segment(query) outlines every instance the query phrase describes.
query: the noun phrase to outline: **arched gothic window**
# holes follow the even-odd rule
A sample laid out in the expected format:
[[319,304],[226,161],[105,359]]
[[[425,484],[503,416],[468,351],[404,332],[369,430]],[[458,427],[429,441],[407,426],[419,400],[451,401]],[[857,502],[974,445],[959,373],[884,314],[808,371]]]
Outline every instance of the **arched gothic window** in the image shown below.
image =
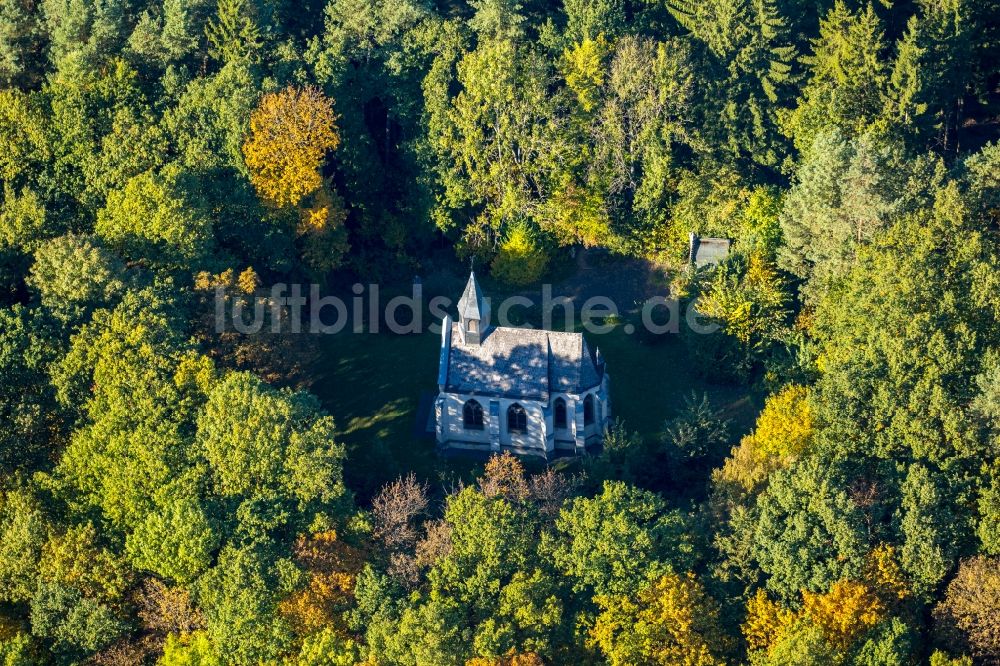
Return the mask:
[[556,428],[567,428],[567,421],[566,402],[562,397],[555,399],[554,406],[554,423]]
[[482,430],[484,427],[484,416],[483,409],[480,403],[473,398],[464,404],[463,409],[463,417],[464,427],[467,429]]
[[523,407],[516,403],[510,406],[507,411],[507,415],[508,431],[514,433],[522,433],[527,431],[527,422],[526,413]]
[[594,423],[595,412],[594,399],[592,394],[588,394],[584,400],[584,425],[590,425]]

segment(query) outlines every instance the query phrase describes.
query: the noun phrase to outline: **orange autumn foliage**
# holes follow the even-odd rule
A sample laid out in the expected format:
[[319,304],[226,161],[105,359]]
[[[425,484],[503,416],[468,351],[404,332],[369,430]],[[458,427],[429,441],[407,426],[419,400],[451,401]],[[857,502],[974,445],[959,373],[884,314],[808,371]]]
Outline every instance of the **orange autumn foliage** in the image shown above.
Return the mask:
[[354,577],[344,573],[312,573],[307,586],[282,601],[279,607],[281,613],[298,635],[309,635],[327,626],[340,631],[347,631],[342,619],[343,612],[349,609],[353,599]]
[[505,656],[498,659],[490,659],[481,657],[477,657],[466,661],[464,666],[544,666],[544,662],[538,654],[534,653],[527,653],[525,654],[514,654]]
[[346,635],[347,627],[343,616],[353,603],[355,578],[365,563],[365,552],[340,540],[336,532],[331,530],[314,535],[310,539],[300,537],[295,546],[295,561],[307,571],[308,579],[306,585],[280,602],[279,610],[298,635],[307,635],[329,626],[339,633]]
[[323,185],[321,167],[326,153],[337,148],[341,141],[335,124],[336,118],[331,101],[316,87],[299,88],[290,86],[281,91],[264,95],[250,119],[250,132],[243,145],[244,158],[250,173],[250,181],[264,201],[276,207],[295,206],[306,196],[318,190]]

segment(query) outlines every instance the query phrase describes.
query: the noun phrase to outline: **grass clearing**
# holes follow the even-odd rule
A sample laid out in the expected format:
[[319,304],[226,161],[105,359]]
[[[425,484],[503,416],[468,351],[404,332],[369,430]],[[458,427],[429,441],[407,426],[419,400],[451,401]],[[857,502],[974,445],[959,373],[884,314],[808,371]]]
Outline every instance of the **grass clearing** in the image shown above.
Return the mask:
[[659,342],[651,344],[636,334],[626,333],[629,323],[616,325],[613,331],[602,335],[586,334],[589,346],[599,348],[607,363],[611,381],[610,386],[612,415],[623,420],[626,426],[648,440],[659,437],[665,421],[676,415],[685,405],[685,399],[694,394],[699,398],[706,393],[711,403],[732,421],[732,431],[735,437],[750,429],[763,399],[746,386],[709,383],[702,378],[683,343],[677,335],[667,335]]

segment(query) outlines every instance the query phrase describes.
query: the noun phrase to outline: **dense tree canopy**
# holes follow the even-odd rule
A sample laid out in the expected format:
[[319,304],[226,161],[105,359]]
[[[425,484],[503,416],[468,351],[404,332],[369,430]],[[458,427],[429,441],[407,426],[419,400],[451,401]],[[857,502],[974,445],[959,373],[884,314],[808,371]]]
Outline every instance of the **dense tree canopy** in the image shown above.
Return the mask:
[[[1000,4],[995,0],[566,0],[555,2],[500,0],[0,0],[0,664],[224,664],[538,666],[545,664],[986,665],[1000,661],[1000,244]],[[377,424],[307,390],[319,378],[354,387],[347,365],[316,358],[296,296],[285,304],[264,294],[272,284],[314,282],[328,289],[375,281],[410,288],[421,273],[434,293],[470,261],[511,294],[578,267],[612,281],[621,266],[649,266],[651,291],[677,298],[719,332],[628,338],[727,395],[737,388],[745,398],[723,405],[697,394],[672,412],[644,415],[662,427],[651,437],[618,420],[593,456],[528,466],[509,454],[462,467],[416,465],[433,445],[416,439],[390,443]],[[258,315],[270,331],[245,336],[218,329],[214,297]],[[729,238],[732,250],[716,267],[687,263],[689,233]],[[623,368],[612,384],[655,395],[678,390],[677,376],[635,379]]]

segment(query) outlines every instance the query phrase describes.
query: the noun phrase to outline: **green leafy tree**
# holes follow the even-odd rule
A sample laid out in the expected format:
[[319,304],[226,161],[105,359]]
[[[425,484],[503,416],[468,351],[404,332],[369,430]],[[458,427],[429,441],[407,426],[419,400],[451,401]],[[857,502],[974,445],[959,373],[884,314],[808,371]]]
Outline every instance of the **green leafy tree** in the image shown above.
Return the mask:
[[553,561],[560,572],[569,577],[576,591],[591,591],[599,595],[634,593],[639,587],[663,574],[690,570],[696,558],[695,548],[689,537],[685,519],[680,512],[668,510],[663,500],[656,494],[631,487],[621,482],[610,481],[604,484],[603,492],[594,498],[576,498],[563,508],[556,522],[557,533],[550,545]]
[[776,187],[759,186],[752,191],[742,213],[742,220],[737,232],[738,243],[749,248],[750,252],[773,262],[776,258],[779,250],[785,243],[780,222],[780,217],[784,202],[782,192]]
[[0,578],[0,596],[6,603],[18,603],[30,600],[35,592],[39,561],[49,525],[42,504],[27,486],[14,486],[4,490],[0,496]]
[[449,105],[430,111],[430,130],[443,190],[440,220],[465,210],[471,210],[476,218],[463,229],[463,241],[471,251],[489,253],[508,225],[519,219],[533,220],[544,228],[539,216],[540,207],[548,198],[553,169],[567,147],[552,125],[559,99],[548,91],[554,75],[551,66],[530,47],[507,40],[483,40],[475,50],[466,54],[457,65],[457,82],[462,89]]
[[124,189],[131,179],[164,166],[168,151],[168,142],[152,111],[143,104],[116,112],[106,133],[100,138],[95,161],[84,164],[84,172],[93,195],[105,199],[114,191]]
[[165,112],[162,121],[171,145],[178,155],[178,159],[185,168],[203,172],[231,173],[227,180],[231,185],[239,180],[236,174],[245,176],[247,172],[242,155],[242,146],[251,113],[256,106],[259,95],[259,83],[253,71],[244,63],[237,61],[223,66],[218,73],[190,81],[179,93],[177,103]]
[[130,180],[124,188],[109,194],[107,206],[99,212],[95,230],[111,247],[118,250],[128,259],[148,261],[156,266],[170,267],[195,264],[204,260],[212,250],[213,243],[212,224],[207,214],[190,195],[183,178],[178,175],[145,173]]
[[621,419],[616,419],[605,435],[600,453],[595,456],[588,456],[584,461],[588,483],[596,484],[595,490],[601,490],[605,481],[622,481],[634,485],[637,479],[643,477],[648,471],[651,459],[642,439],[638,434],[627,429],[626,425]]
[[36,3],[31,0],[4,0],[0,5],[0,80],[5,86],[19,84],[28,87],[36,83],[41,76],[41,68],[38,61],[38,55],[42,49],[44,35],[43,24]]
[[214,648],[206,631],[200,630],[186,634],[172,634],[168,636],[164,646],[163,654],[158,663],[162,666],[221,666],[225,663]]
[[448,536],[447,548],[428,573],[429,590],[409,603],[400,613],[392,635],[379,637],[379,633],[369,632],[378,653],[384,652],[393,660],[422,663],[428,658],[441,663],[461,663],[473,657],[496,659],[517,650],[553,654],[555,636],[564,629],[564,612],[558,579],[539,557],[537,551],[537,514],[534,508],[521,500],[467,488],[449,497],[444,518]]
[[[155,149],[157,132],[153,130],[143,136],[134,130],[136,126],[148,126],[149,106],[136,69],[123,58],[117,56],[102,66],[85,69],[77,74],[55,77],[46,89],[54,159],[42,181],[50,195],[60,206],[59,212],[66,229],[80,232],[92,230],[94,210],[105,204],[109,189],[120,186],[144,164],[153,163],[162,156]],[[109,139],[108,152],[104,153],[104,140],[117,132],[119,136]],[[103,168],[105,159],[109,160],[107,172]]]
[[852,661],[860,666],[877,666],[896,663],[911,663],[917,656],[918,637],[913,628],[899,618],[893,617],[883,622],[874,629],[871,636],[864,641]]
[[361,661],[361,648],[353,639],[344,639],[331,629],[325,629],[313,635],[306,638],[294,663],[298,666],[354,666]]
[[939,476],[918,463],[910,466],[902,488],[902,504],[903,514],[901,526],[904,538],[901,553],[903,566],[913,579],[918,594],[928,594],[940,583],[952,568],[963,541],[961,532],[954,526],[957,510],[947,499],[952,494]]
[[845,490],[847,484],[843,471],[834,465],[825,464],[812,456],[771,476],[768,488],[758,499],[754,518],[751,550],[761,570],[768,575],[767,587],[790,601],[796,600],[802,590],[824,591],[836,580],[858,576],[869,543],[864,516]]
[[[651,39],[628,35],[617,41],[604,79],[603,104],[596,110],[592,129],[587,133],[594,136],[594,157],[586,179],[590,187],[606,199],[605,206],[615,222],[616,233],[606,243],[613,244],[615,236],[623,236],[624,248],[638,254],[662,247],[666,214],[675,196],[673,184],[678,180],[678,160],[675,156],[702,145],[696,121],[702,102],[696,82],[701,74],[693,47],[686,40],[674,39],[657,42]],[[591,141],[584,137],[580,142],[586,147]]]
[[447,20],[424,0],[336,0],[326,3],[320,40],[306,54],[327,94],[337,101],[338,125],[342,141],[335,164],[338,190],[350,204],[348,223],[353,251],[345,258],[354,268],[372,275],[386,274],[400,256],[414,257],[425,251],[433,235],[434,223],[429,213],[434,204],[433,181],[434,161],[424,111],[431,115],[431,107],[447,107],[452,90],[454,60],[464,51],[469,32],[464,23],[455,18]]
[[161,6],[153,6],[145,9],[139,17],[128,42],[129,48],[147,60],[163,66],[178,62],[183,62],[198,54],[205,42],[205,26],[213,7],[210,0],[165,0]]
[[943,3],[921,2],[921,11],[910,18],[906,34],[898,46],[898,54],[891,77],[890,119],[899,124],[901,130],[915,134],[917,146],[932,144],[946,151],[952,148],[961,118],[961,101],[966,92],[973,69],[973,34],[976,28],[976,21],[971,4],[963,0],[952,0]]
[[125,287],[122,278],[125,273],[124,266],[115,256],[88,238],[67,235],[48,242],[40,247],[35,254],[35,261],[27,281],[37,292],[42,305],[59,320],[66,323],[77,323],[86,321],[94,308],[113,306],[117,297]]
[[119,52],[126,36],[127,5],[117,0],[102,1],[88,0],[42,0],[41,6],[49,39],[49,54],[54,67],[70,76],[76,76],[97,69],[113,54]]
[[0,174],[5,186],[4,200],[9,197],[5,188],[12,187],[15,191],[28,185],[30,179],[37,177],[53,156],[52,138],[49,134],[49,121],[45,96],[35,93],[26,93],[11,86],[0,91]]
[[729,430],[727,421],[712,406],[707,394],[703,394],[700,400],[693,394],[685,398],[685,407],[678,416],[664,424],[663,444],[673,453],[669,457],[676,459],[704,457],[712,453],[714,449],[727,440]]
[[5,475],[18,468],[31,469],[40,463],[48,452],[61,444],[64,436],[64,415],[55,399],[55,393],[48,379],[48,372],[60,349],[59,332],[44,317],[20,306],[9,309],[0,309],[0,420],[4,424],[0,431],[0,469]]
[[322,410],[315,397],[307,393],[274,389],[247,373],[233,373],[213,387],[197,422],[196,448],[207,464],[209,478],[215,494],[244,502],[247,511],[252,511],[253,503],[258,501],[276,504],[283,510],[268,512],[279,515],[294,509],[296,513],[305,514],[335,507],[345,494],[341,473],[342,446],[335,442],[333,419]]
[[988,483],[984,482],[979,501],[979,512],[980,516],[978,528],[978,534],[984,551],[989,554],[1000,555],[1000,474],[993,470]]
[[28,632],[19,631],[0,639],[0,659],[6,664],[22,666],[32,666],[45,663],[40,657],[34,641]]
[[125,632],[127,627],[121,616],[120,603],[128,584],[128,571],[117,556],[97,543],[97,532],[91,523],[68,527],[64,532],[52,534],[42,549],[37,588],[31,600],[31,620],[33,633],[50,641],[56,653],[78,658],[97,651]]
[[767,0],[714,0],[707,2],[673,1],[667,3],[675,18],[698,39],[704,43],[713,57],[711,79],[717,87],[715,93],[719,123],[708,128],[714,135],[716,147],[738,158],[746,156],[761,165],[776,166],[786,150],[778,128],[778,114],[787,110],[786,101],[791,95],[798,76],[795,70],[797,51],[788,29],[786,17],[778,10],[778,3]]
[[475,13],[469,20],[469,26],[483,39],[517,39],[523,35],[525,18],[522,4],[516,0],[470,0],[469,4],[473,9]]
[[[113,311],[97,310],[92,321],[80,331],[66,356],[54,370],[57,394],[64,405],[83,411],[84,420],[74,434],[57,467],[57,473],[75,492],[75,501],[86,506],[99,507],[110,524],[123,532],[138,525],[154,510],[156,493],[182,472],[189,455],[193,415],[207,387],[177,381],[183,358],[189,367],[202,368],[175,327],[177,312],[160,302],[155,291],[130,292]],[[133,386],[143,386],[143,392],[136,393]]]
[[181,496],[170,502],[161,502],[162,507],[147,517],[126,539],[126,549],[134,567],[154,572],[163,577],[174,580],[181,584],[189,584],[208,568],[212,561],[212,555],[219,542],[219,536],[197,498]]
[[698,297],[697,311],[721,325],[726,334],[730,335],[748,350],[760,351],[781,337],[785,330],[785,321],[788,311],[787,304],[789,300],[784,281],[779,272],[762,255],[752,255],[748,257],[734,256],[716,268]]
[[8,186],[5,191],[3,203],[0,209],[0,248],[13,249],[23,252],[31,252],[37,248],[39,244],[56,231],[46,215],[45,205],[34,191],[26,188],[19,193]]
[[964,459],[978,467],[983,445],[966,417],[967,391],[980,372],[982,355],[995,339],[986,312],[992,311],[992,289],[985,287],[996,250],[991,241],[976,230],[978,214],[964,205],[957,184],[951,183],[937,191],[933,207],[897,220],[870,248],[864,248],[837,289],[829,293],[816,309],[815,339],[821,343],[817,363],[822,371],[818,403],[829,441],[836,441],[840,451],[865,451],[881,457],[913,456],[947,470]]
[[197,583],[197,596],[206,620],[208,645],[200,646],[198,652],[207,651],[210,658],[220,662],[244,665],[255,664],[275,659],[289,649],[292,636],[290,628],[277,612],[276,571],[259,551],[252,549],[227,547],[220,554],[218,564],[206,573]]
[[819,628],[805,621],[800,621],[784,632],[781,638],[770,650],[752,655],[751,663],[755,666],[835,666],[842,662],[843,657],[824,637]]
[[596,2],[589,2],[585,0],[564,0],[563,7],[566,17],[565,37],[574,42],[578,42],[588,39],[595,39],[602,34],[612,39],[625,32],[626,26],[625,3],[621,0],[600,0]]
[[918,162],[912,167],[904,167],[897,162],[898,149],[869,137],[849,141],[840,130],[830,129],[820,133],[798,169],[794,183],[785,198],[780,219],[785,245],[780,251],[782,266],[794,274],[808,280],[803,288],[808,298],[820,293],[855,261],[858,250],[868,243],[898,215],[926,202],[926,195],[920,189],[933,179],[932,165]]
[[54,652],[72,660],[92,655],[124,633],[126,627],[105,604],[82,595],[76,588],[59,583],[41,580],[31,605],[31,617],[34,634],[50,641]]
[[945,652],[941,650],[935,650],[931,655],[929,662],[930,666],[972,666],[973,664],[971,657],[960,657],[952,658]]

